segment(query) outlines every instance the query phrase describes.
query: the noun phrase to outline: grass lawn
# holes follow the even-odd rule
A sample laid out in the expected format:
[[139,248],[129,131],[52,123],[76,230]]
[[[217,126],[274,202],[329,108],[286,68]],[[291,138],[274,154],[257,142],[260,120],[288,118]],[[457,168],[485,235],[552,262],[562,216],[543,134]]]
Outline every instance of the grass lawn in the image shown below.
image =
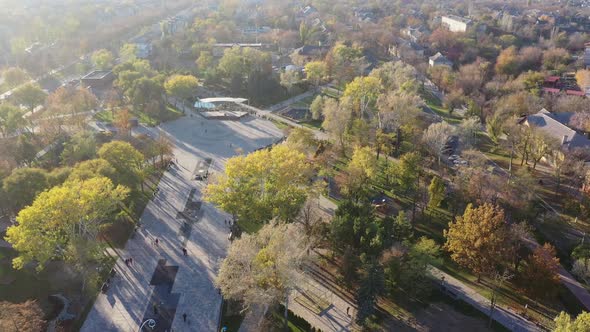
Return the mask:
[[426,102],[427,107],[428,107],[434,111],[435,113],[441,117],[447,122],[451,124],[457,124],[461,122],[462,118],[459,116],[450,113],[449,110],[441,106],[439,106],[433,103],[430,103]]
[[268,120],[272,122],[277,128],[282,130],[287,129],[290,127],[286,124],[280,121],[278,121],[274,119],[269,117]]
[[94,117],[97,121],[108,123],[112,123],[113,122],[113,118],[112,113],[110,110],[104,110],[95,114]]
[[[132,115],[137,118],[140,122],[149,126],[155,126],[163,122],[174,120],[182,116],[183,113],[171,105],[167,105],[166,110],[162,113],[161,117],[157,118],[151,115],[144,112],[136,111],[131,111]],[[111,110],[104,110],[99,112],[94,116],[97,121],[108,123],[113,123],[113,118]]]
[[310,121],[301,122],[299,123],[303,126],[307,127],[311,129],[318,129],[322,128],[322,120],[308,120]]

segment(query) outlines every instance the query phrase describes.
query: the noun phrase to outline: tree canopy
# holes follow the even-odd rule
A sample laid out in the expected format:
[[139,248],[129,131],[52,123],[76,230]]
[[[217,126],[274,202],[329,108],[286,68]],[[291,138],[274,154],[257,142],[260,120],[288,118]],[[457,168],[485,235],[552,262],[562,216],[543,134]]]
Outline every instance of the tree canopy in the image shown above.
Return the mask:
[[33,261],[38,263],[38,269],[42,269],[49,260],[55,258],[65,258],[67,246],[76,239],[82,239],[90,243],[96,240],[101,225],[108,221],[112,213],[117,209],[128,194],[128,189],[121,186],[114,186],[109,179],[102,177],[97,177],[85,181],[73,180],[42,193],[36,198],[32,205],[20,211],[17,217],[17,224],[8,228],[6,239],[19,254],[13,261],[13,266],[19,270],[26,264]]
[[173,75],[165,82],[164,87],[167,93],[170,95],[180,99],[187,100],[195,96],[197,87],[199,86],[199,82],[197,78],[191,75]]
[[498,265],[505,261],[507,246],[507,230],[504,215],[504,211],[500,208],[491,204],[487,203],[478,207],[473,207],[470,203],[467,207],[463,215],[457,217],[456,221],[449,223],[449,228],[443,232],[446,241],[444,248],[451,253],[451,258],[460,265],[469,269],[475,273],[479,278],[483,275],[489,275],[497,270]]
[[291,220],[297,215],[307,196],[309,188],[310,165],[307,161],[305,155],[286,146],[280,145],[270,149],[260,150],[247,155],[234,157],[228,160],[224,173],[216,175],[205,190],[205,199],[217,205],[223,210],[235,216],[240,220],[247,220],[253,222],[266,222],[276,217],[282,220]]
[[246,308],[253,304],[257,304],[267,308],[271,305],[278,303],[286,298],[290,290],[294,288],[299,278],[300,267],[304,260],[306,252],[305,242],[302,233],[296,224],[271,223],[265,225],[256,234],[244,234],[241,238],[234,241],[230,246],[227,257],[222,262],[216,282],[225,298],[243,301]]

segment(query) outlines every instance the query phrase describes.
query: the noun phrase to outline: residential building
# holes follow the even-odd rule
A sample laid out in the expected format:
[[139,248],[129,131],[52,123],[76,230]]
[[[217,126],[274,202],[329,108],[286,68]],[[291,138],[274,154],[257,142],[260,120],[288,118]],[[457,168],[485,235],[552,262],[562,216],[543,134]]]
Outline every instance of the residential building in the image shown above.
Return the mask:
[[81,83],[83,87],[100,88],[104,88],[109,86],[114,79],[114,75],[111,71],[103,70],[97,70],[89,73],[81,78]]
[[291,55],[291,58],[295,64],[302,66],[309,62],[323,59],[329,50],[329,47],[325,46],[320,46],[306,45],[295,50]]
[[419,45],[415,42],[406,39],[398,38],[389,48],[389,53],[393,56],[403,59],[412,60],[424,57],[424,48]]
[[431,32],[428,29],[423,26],[419,26],[417,27],[408,27],[401,30],[401,34],[408,40],[412,42],[416,43],[420,42],[423,38]]
[[579,148],[590,148],[590,140],[584,135],[571,128],[567,125],[570,117],[563,114],[553,114],[545,109],[543,109],[535,114],[527,116],[524,120],[524,124],[528,126],[535,126],[550,136],[554,138],[560,143],[562,148],[566,151]]
[[454,15],[448,15],[446,16],[442,16],[441,21],[442,24],[447,27],[450,31],[455,32],[466,32],[472,25],[472,21],[469,19],[464,18]]
[[442,66],[451,67],[453,66],[453,63],[447,58],[439,52],[429,58],[429,63],[430,67]]

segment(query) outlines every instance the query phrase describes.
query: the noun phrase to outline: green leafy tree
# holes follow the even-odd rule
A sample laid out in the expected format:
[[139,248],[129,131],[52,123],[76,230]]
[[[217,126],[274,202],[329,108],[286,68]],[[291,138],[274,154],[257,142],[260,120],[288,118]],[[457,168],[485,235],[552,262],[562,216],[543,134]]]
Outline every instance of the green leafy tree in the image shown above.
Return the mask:
[[240,91],[245,81],[255,81],[252,83],[258,83],[260,80],[259,76],[267,76],[272,70],[272,66],[270,54],[251,48],[245,48],[236,47],[225,50],[223,55],[218,64],[218,69],[220,73],[231,81],[232,89],[234,91]]
[[97,177],[105,177],[111,179],[115,184],[117,179],[117,172],[115,168],[107,161],[103,159],[98,158],[84,161],[76,164],[73,168],[67,180],[82,181]]
[[95,138],[93,134],[89,132],[80,132],[71,137],[69,141],[64,145],[64,149],[61,154],[61,158],[64,163],[70,165],[74,164],[81,161],[93,158],[96,154],[97,150],[97,146]]
[[205,199],[231,214],[238,219],[253,222],[264,223],[276,217],[286,221],[293,220],[306,200],[310,186],[309,179],[311,167],[307,161],[305,155],[284,145],[279,145],[270,150],[260,150],[247,155],[234,157],[228,160],[224,172],[216,176],[208,185],[205,190]]
[[25,106],[32,112],[36,107],[40,105],[46,100],[47,94],[36,84],[32,83],[28,83],[18,88],[14,91],[12,96],[16,102]]
[[377,176],[377,160],[374,151],[369,147],[358,147],[354,149],[352,157],[346,169],[347,175],[341,183],[342,191],[350,197],[354,197],[357,199],[365,195],[368,189],[369,182]]
[[339,203],[338,208],[336,209],[334,218],[331,224],[330,234],[330,238],[334,246],[337,250],[341,250],[349,246],[358,254],[363,253],[374,256],[378,254],[383,248],[383,239],[380,226],[376,221],[373,213],[372,208],[368,202],[358,202],[348,199]]
[[10,104],[5,103],[0,105],[0,133],[2,133],[2,136],[5,137],[14,133],[19,129],[23,127],[25,123],[25,121],[22,116],[22,111],[17,107]]
[[343,94],[344,97],[349,97],[353,104],[354,110],[359,113],[359,118],[363,113],[367,112],[369,107],[373,106],[379,95],[381,88],[381,84],[378,78],[369,76],[365,77],[358,77],[346,85]]
[[132,103],[135,109],[141,110],[144,107],[153,102],[157,103],[162,108],[164,101],[164,96],[165,90],[161,83],[154,79],[143,77],[138,80],[133,86],[130,90],[130,94]]
[[28,165],[30,166],[32,162],[36,157],[37,149],[32,141],[31,135],[25,134],[21,134],[18,138],[16,143],[11,152],[14,157],[15,161],[20,165]]
[[319,85],[325,78],[328,74],[328,68],[326,63],[322,61],[311,61],[306,64],[304,68],[305,68],[305,73],[308,80],[313,83],[315,87],[318,87]]
[[48,188],[48,183],[47,174],[45,170],[37,168],[19,168],[14,170],[10,175],[3,180],[3,189],[7,196],[10,197],[10,207],[15,212],[32,203],[37,195]]
[[140,173],[142,168],[144,159],[143,155],[127,142],[119,141],[114,141],[105,144],[99,149],[98,156],[102,159],[106,160],[117,172],[117,179],[113,182],[120,184],[122,184],[131,189],[137,188],[141,183]]
[[314,99],[310,106],[310,110],[312,115],[312,119],[315,120],[320,120],[322,117],[322,115],[324,100],[322,96],[318,95]]
[[398,288],[415,298],[423,298],[429,295],[432,288],[432,284],[430,276],[430,265],[437,265],[442,263],[440,256],[440,247],[434,240],[421,237],[418,241],[402,251],[393,250],[384,256],[390,256],[385,265],[385,276],[386,286],[393,297]]
[[191,75],[173,75],[165,82],[164,87],[167,94],[172,96],[181,100],[189,100],[196,95],[196,90],[199,85],[199,80],[195,77]]
[[396,185],[399,189],[405,193],[415,192],[417,188],[420,175],[421,156],[416,152],[411,152],[403,155],[399,160],[400,161],[391,164],[386,171],[391,182]]
[[196,61],[196,64],[200,72],[208,72],[214,65],[214,59],[210,51],[201,51],[199,56]]
[[357,299],[358,307],[356,319],[357,323],[364,325],[366,324],[368,319],[375,313],[375,307],[379,293],[380,295],[384,287],[384,276],[382,267],[377,262],[372,260],[371,262],[367,263],[364,269],[366,273],[361,277],[360,286],[357,293]]
[[43,269],[46,263],[52,259],[67,259],[67,248],[75,240],[85,240],[88,247],[98,246],[97,238],[100,227],[111,219],[112,215],[120,206],[128,193],[127,188],[119,186],[115,187],[108,178],[94,178],[86,181],[69,181],[62,185],[40,194],[35,200],[32,205],[20,211],[17,217],[17,224],[8,228],[6,239],[18,253],[17,257],[13,259],[13,266],[18,269],[22,268],[28,263],[34,261],[38,263],[38,270]]
[[523,74],[518,78],[521,78],[525,89],[529,92],[535,95],[539,95],[545,79],[545,74],[538,72],[529,71]]
[[137,45],[135,44],[125,44],[120,48],[119,52],[119,56],[121,60],[122,63],[131,62],[137,60],[137,55],[136,57],[137,51]]
[[96,51],[92,54],[91,59],[96,68],[100,70],[105,70],[110,69],[113,65],[114,61],[114,57],[112,53],[109,51],[105,49],[101,49]]
[[507,255],[507,248],[508,234],[503,210],[499,207],[487,203],[483,205],[475,208],[470,203],[467,207],[463,215],[457,217],[456,221],[449,223],[449,229],[444,231],[443,235],[447,239],[444,248],[450,252],[452,259],[460,265],[469,269],[475,273],[478,277],[478,283],[483,275],[490,275],[497,271],[499,265],[503,264]]
[[440,207],[441,204],[445,197],[446,191],[446,187],[443,179],[435,175],[432,179],[428,189],[429,197],[429,204],[428,202],[429,207]]
[[320,31],[318,27],[313,25],[308,24],[304,21],[303,20],[300,24],[299,31],[299,35],[301,44],[305,45],[309,45],[315,41],[316,41],[320,33]]
[[26,72],[22,69],[18,67],[10,67],[5,70],[2,74],[3,79],[6,85],[11,88],[19,85],[25,83],[28,78],[28,76]]

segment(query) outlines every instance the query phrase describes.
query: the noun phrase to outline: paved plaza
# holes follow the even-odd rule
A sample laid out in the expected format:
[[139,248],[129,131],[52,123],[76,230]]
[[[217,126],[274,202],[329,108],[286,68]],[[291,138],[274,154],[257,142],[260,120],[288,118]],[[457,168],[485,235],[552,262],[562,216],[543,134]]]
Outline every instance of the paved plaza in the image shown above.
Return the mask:
[[[99,294],[81,330],[85,332],[124,331],[138,331],[141,323],[151,317],[159,321],[154,331],[215,331],[220,312],[221,296],[212,283],[228,246],[228,228],[223,221],[231,217],[208,203],[200,203],[202,190],[207,182],[194,180],[195,169],[211,161],[209,172],[222,172],[226,160],[240,152],[247,153],[276,142],[283,136],[282,131],[269,121],[250,116],[238,121],[206,120],[196,114],[192,117],[184,117],[165,124],[158,128],[142,129],[155,138],[160,131],[170,135],[175,145],[174,154],[178,164],[164,174],[159,185],[159,189],[153,200],[149,202],[140,220],[142,226],[128,242],[124,250],[117,250],[120,256],[116,268],[118,273],[106,294]],[[192,201],[192,206],[199,206],[199,211],[192,219],[179,216]],[[123,261],[127,258],[133,258],[133,263],[128,268]],[[182,248],[187,248],[187,256],[183,254]],[[186,323],[182,317],[186,313]]]

